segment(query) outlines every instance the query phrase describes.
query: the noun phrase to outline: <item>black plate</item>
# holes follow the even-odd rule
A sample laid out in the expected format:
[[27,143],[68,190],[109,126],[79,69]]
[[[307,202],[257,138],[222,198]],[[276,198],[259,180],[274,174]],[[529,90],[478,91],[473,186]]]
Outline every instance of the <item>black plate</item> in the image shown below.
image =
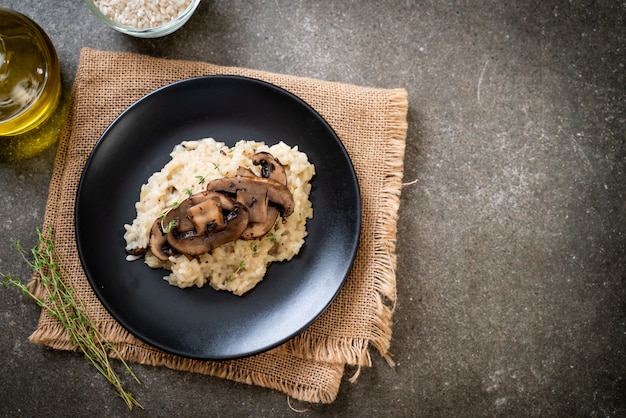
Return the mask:
[[[78,189],[75,214],[77,244],[84,270],[94,291],[104,306],[117,321],[136,337],[161,350],[189,358],[219,360],[239,358],[263,352],[280,344],[302,331],[324,311],[340,290],[351,268],[358,245],[361,223],[361,202],[357,179],[349,156],[336,134],[323,118],[300,98],[273,85],[256,80],[234,76],[208,76],[184,80],[156,90],[138,101],[118,117],[104,133],[94,149],[84,169]],[[299,255],[290,261],[272,264],[262,282],[242,297],[209,287],[180,289],[162,279],[167,271],[147,267],[142,260],[131,262],[125,260],[124,224],[131,223],[136,215],[134,207],[141,187],[153,172],[159,171],[170,159],[169,153],[177,143],[210,137],[231,146],[241,139],[263,141],[271,145],[281,140],[304,151],[316,168],[310,195],[315,217],[307,223],[308,235]]]

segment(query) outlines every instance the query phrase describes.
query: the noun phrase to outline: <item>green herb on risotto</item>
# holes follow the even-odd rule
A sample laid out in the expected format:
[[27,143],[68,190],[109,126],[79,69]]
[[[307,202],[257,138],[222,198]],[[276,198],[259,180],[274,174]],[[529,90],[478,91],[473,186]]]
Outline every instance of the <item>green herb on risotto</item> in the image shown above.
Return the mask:
[[[204,184],[206,181],[206,176],[198,175],[194,177],[197,179],[198,179],[199,184]],[[213,169],[211,170],[215,170],[219,171],[220,170],[219,163],[213,163],[212,161]]]
[[241,261],[239,265],[232,275],[230,275],[227,277],[227,281],[230,282],[231,282],[234,280],[235,276],[242,272],[246,267],[246,265],[244,261]]

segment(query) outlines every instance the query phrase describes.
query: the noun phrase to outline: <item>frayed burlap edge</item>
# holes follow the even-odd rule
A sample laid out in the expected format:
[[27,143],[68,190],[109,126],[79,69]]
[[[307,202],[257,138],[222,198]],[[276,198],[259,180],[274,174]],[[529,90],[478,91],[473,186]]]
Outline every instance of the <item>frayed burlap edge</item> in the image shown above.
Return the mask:
[[389,98],[390,120],[395,121],[389,127],[386,137],[389,141],[385,144],[387,151],[384,162],[386,177],[383,183],[381,206],[377,219],[377,227],[374,232],[374,249],[375,257],[373,302],[376,307],[376,316],[371,325],[371,333],[374,337],[347,339],[321,335],[314,335],[306,330],[281,347],[299,356],[317,358],[327,362],[345,362],[350,365],[357,365],[357,370],[350,380],[354,382],[359,377],[361,366],[371,367],[372,363],[369,348],[371,343],[392,367],[396,365],[389,350],[392,332],[392,320],[397,300],[395,277],[397,258],[395,253],[397,230],[397,220],[400,201],[400,194],[403,176],[403,164],[405,149],[405,138],[408,124],[406,118],[408,107],[407,92],[403,89],[393,89]]
[[[280,361],[292,367],[284,367],[285,374],[268,373],[267,369],[259,365],[272,360],[278,354],[274,350],[257,355],[259,361],[251,364],[249,360],[244,359],[218,362],[197,360],[171,355],[149,347],[141,343],[119,342],[115,344],[117,352],[110,350],[108,354],[111,358],[122,358],[128,362],[134,362],[149,366],[162,366],[172,370],[203,374],[209,376],[226,379],[243,384],[254,385],[283,392],[293,399],[311,403],[332,403],[337,396],[345,367],[345,363],[329,363],[317,361],[308,361],[296,356],[290,356],[286,361],[285,354],[280,355]],[[37,331],[30,336],[31,342],[59,350],[77,351],[76,345],[71,341],[67,332],[60,322],[47,327],[45,332]],[[325,384],[318,385],[302,384],[299,376],[307,376],[311,374],[319,374],[327,377],[319,380]],[[119,330],[109,330],[115,332]]]

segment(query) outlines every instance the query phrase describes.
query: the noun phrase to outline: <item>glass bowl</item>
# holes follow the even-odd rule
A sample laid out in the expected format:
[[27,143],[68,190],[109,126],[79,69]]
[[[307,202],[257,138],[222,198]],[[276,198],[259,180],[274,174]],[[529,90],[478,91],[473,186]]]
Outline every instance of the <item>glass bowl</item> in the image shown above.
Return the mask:
[[201,0],[192,0],[185,10],[180,13],[176,17],[169,21],[158,26],[141,28],[118,23],[104,14],[98,7],[93,0],[84,0],[87,5],[96,17],[108,26],[122,33],[132,36],[142,38],[155,38],[164,36],[172,33],[184,25],[194,13]]

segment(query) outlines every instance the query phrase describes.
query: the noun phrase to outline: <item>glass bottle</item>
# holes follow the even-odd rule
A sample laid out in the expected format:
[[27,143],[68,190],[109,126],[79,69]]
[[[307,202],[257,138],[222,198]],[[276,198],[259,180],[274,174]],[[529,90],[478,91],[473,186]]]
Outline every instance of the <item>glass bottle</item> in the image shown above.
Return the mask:
[[0,8],[0,137],[20,135],[33,129],[45,122],[55,110],[59,101],[61,86],[59,62],[55,49],[50,39],[40,26],[25,16],[12,10]]

